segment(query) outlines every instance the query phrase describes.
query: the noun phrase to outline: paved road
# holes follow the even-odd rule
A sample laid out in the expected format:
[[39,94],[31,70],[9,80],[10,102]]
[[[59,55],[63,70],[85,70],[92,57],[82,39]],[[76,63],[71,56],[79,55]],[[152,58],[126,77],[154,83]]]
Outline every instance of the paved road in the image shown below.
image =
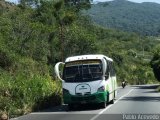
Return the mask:
[[160,120],[160,93],[156,92],[157,85],[144,85],[138,86],[128,86],[125,88],[119,88],[118,91],[118,95],[115,101],[115,104],[110,104],[104,109],[102,109],[95,105],[86,105],[78,106],[72,111],[68,111],[67,106],[65,105],[60,106],[43,111],[39,112],[32,113],[18,118],[10,119],[13,120],[136,120]]

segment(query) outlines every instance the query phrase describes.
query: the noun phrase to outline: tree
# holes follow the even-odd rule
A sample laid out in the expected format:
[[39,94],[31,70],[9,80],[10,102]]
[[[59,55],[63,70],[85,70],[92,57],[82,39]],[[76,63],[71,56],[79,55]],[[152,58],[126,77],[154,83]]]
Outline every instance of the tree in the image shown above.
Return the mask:
[[37,7],[39,4],[39,0],[19,0],[19,5],[18,6],[22,9],[26,9],[28,7]]
[[151,66],[153,70],[155,76],[158,81],[160,81],[160,45],[158,45],[154,51],[154,55],[151,61]]

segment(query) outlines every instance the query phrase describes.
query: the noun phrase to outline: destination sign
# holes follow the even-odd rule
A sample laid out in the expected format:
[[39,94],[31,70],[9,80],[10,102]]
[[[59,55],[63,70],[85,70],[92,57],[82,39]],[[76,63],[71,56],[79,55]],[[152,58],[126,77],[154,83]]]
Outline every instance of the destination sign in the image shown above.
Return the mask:
[[66,63],[66,67],[71,66],[79,65],[88,64],[100,64],[102,62],[99,60],[82,60],[78,61],[74,61]]

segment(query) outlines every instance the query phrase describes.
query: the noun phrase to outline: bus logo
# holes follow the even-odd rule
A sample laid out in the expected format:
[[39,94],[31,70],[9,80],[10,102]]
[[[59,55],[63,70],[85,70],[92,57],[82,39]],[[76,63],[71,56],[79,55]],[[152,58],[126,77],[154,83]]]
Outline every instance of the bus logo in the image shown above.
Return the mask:
[[85,95],[87,93],[91,92],[91,89],[89,85],[87,84],[80,84],[76,86],[75,92],[80,94]]

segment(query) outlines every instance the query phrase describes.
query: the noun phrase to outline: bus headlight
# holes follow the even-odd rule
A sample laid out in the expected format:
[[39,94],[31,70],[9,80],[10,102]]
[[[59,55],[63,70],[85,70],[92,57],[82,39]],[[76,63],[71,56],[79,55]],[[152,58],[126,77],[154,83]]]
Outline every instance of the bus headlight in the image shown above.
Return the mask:
[[97,92],[104,92],[105,91],[105,87],[103,86],[102,86],[98,88]]
[[69,94],[69,91],[68,90],[63,88],[63,94]]

